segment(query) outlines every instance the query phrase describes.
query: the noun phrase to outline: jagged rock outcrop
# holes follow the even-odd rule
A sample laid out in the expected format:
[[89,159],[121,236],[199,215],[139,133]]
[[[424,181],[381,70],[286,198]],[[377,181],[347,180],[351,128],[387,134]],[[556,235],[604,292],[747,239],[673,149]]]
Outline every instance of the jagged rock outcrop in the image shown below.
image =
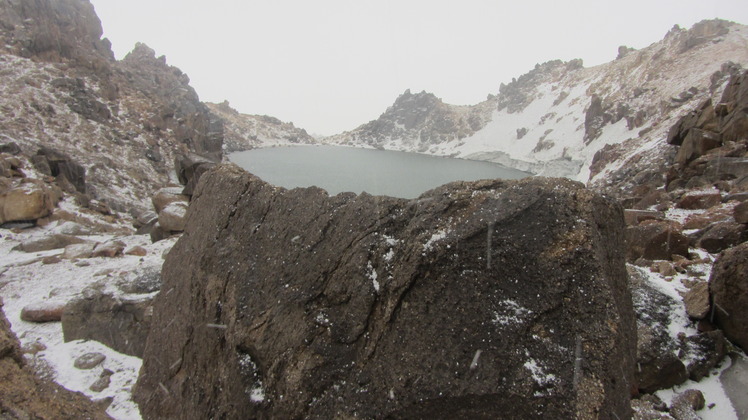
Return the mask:
[[318,188],[287,190],[270,185],[232,165],[221,165],[204,174],[192,199],[185,233],[165,258],[162,290],[155,302],[152,328],[159,333],[149,335],[141,376],[134,392],[144,418],[213,418],[448,417],[496,418],[510,414],[518,418],[629,418],[636,345],[635,324],[622,253],[623,219],[620,207],[570,181],[538,178],[519,181],[484,181],[448,184],[412,200],[349,194],[331,197]]
[[7,420],[38,419],[109,419],[102,408],[96,405],[81,394],[70,391],[50,381],[39,379],[27,368],[23,358],[18,340],[11,330],[10,325],[2,309],[2,302],[0,298],[0,417]]
[[407,90],[377,119],[369,122],[351,131],[330,137],[325,141],[339,144],[364,145],[377,148],[401,148],[405,146],[419,152],[426,152],[433,146],[445,143],[455,143],[483,128],[490,119],[491,113],[496,106],[496,98],[492,97],[476,106],[458,106],[446,104],[434,95],[424,91],[414,94]]
[[228,153],[252,149],[258,147],[265,147],[279,145],[313,144],[318,142],[303,129],[295,127],[293,123],[281,121],[275,117],[264,115],[250,115],[240,113],[231,107],[227,100],[220,104],[206,103],[211,112],[221,118],[224,124],[224,150]]

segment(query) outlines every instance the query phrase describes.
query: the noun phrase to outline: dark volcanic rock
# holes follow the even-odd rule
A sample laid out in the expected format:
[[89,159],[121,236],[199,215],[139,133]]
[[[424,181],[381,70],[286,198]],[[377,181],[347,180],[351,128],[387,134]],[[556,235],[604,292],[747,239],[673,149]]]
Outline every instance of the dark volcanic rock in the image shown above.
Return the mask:
[[80,339],[90,339],[98,341],[120,352],[138,357],[142,357],[145,341],[150,329],[152,310],[150,294],[141,299],[127,299],[107,294],[95,289],[87,289],[81,298],[70,301],[66,306],[62,316],[62,325],[65,342]]
[[721,253],[714,265],[710,280],[710,291],[712,298],[714,321],[723,331],[727,338],[745,350],[748,350],[748,243],[744,243],[738,246],[729,249]]
[[141,376],[134,392],[144,418],[461,418],[497,418],[511,413],[515,418],[629,418],[636,336],[634,318],[622,253],[623,223],[622,208],[570,181],[536,178],[516,182],[490,181],[448,184],[412,200],[349,194],[330,197],[318,188],[287,190],[271,186],[232,165],[221,165],[203,175],[188,212],[186,232],[167,255],[163,273],[163,287],[154,305],[154,332],[148,339]]

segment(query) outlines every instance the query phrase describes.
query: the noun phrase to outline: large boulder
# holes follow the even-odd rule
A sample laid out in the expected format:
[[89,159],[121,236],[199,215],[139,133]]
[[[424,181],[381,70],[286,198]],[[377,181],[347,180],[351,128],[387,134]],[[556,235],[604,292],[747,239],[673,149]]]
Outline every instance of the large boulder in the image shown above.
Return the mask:
[[629,266],[629,272],[630,284],[637,321],[637,367],[635,371],[637,385],[640,391],[649,393],[683,383],[688,379],[688,369],[678,357],[679,349],[678,343],[671,336],[667,326],[673,322],[674,314],[677,303],[673,298],[661,292],[648,282],[647,277],[641,269],[633,266]]
[[165,207],[174,202],[178,202],[179,201],[187,203],[189,202],[189,196],[183,195],[181,187],[166,187],[158,190],[152,197],[152,203],[156,213],[160,213]]
[[158,223],[164,230],[172,232],[179,232],[184,230],[185,226],[185,218],[188,207],[188,203],[184,201],[176,201],[169,204],[160,211],[158,218]]
[[0,224],[8,222],[19,221],[33,221],[50,215],[60,198],[51,187],[48,187],[43,181],[32,179],[21,179],[10,183],[9,188],[0,188]]
[[714,322],[721,328],[728,339],[748,352],[748,243],[744,243],[738,246],[726,250],[720,254],[714,265],[710,280],[710,292],[712,299]]
[[65,342],[80,339],[87,339],[99,341],[117,351],[138,357],[142,357],[146,338],[150,330],[152,311],[152,295],[146,295],[135,297],[129,297],[117,296],[94,287],[85,290],[82,296],[71,301],[66,305],[62,315],[62,325]]
[[148,338],[141,375],[133,394],[145,418],[424,418],[497,418],[511,413],[516,418],[629,418],[636,345],[635,323],[622,252],[623,220],[621,207],[571,181],[539,178],[507,182],[498,180],[448,184],[412,200],[345,194],[330,197],[320,188],[286,190],[272,186],[232,165],[221,165],[203,175],[188,211],[186,232],[167,255],[163,271],[163,287],[154,304],[153,333]]

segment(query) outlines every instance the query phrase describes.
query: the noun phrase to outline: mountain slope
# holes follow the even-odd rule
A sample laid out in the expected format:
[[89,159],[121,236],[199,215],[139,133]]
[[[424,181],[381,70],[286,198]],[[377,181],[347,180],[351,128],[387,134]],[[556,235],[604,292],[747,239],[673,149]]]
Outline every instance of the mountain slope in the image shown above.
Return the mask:
[[223,120],[224,130],[224,151],[228,153],[260,147],[265,147],[281,145],[306,144],[313,144],[317,141],[303,129],[295,127],[292,123],[285,123],[274,117],[263,115],[256,115],[242,114],[230,107],[228,101],[219,104],[206,103],[211,112]]
[[[596,67],[583,68],[580,59],[568,62],[554,61],[538,65],[532,71],[501,87],[499,94],[475,106],[459,107],[445,104],[426,93],[414,95],[406,92],[378,119],[351,131],[327,138],[328,143],[392,149],[491,161],[542,175],[571,177],[583,181],[597,181],[639,152],[663,147],[667,130],[681,116],[705,98],[717,95],[730,74],[748,63],[748,27],[723,20],[701,21],[688,31],[675,26],[662,40],[638,51],[622,47],[616,60]],[[608,159],[591,171],[596,153],[607,145],[621,144],[629,141],[615,153],[615,159]],[[409,114],[417,117],[409,120]]]

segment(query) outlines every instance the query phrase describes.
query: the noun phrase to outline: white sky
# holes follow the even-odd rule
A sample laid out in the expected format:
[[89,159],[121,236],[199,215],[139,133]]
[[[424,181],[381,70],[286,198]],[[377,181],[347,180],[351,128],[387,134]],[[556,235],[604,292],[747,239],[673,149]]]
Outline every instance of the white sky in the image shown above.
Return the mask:
[[122,58],[140,40],[190,76],[191,82],[203,101],[220,102],[226,99],[242,113],[271,115],[314,133],[328,135],[352,129],[377,117],[406,89],[429,91],[451,104],[475,104],[485,99],[488,93],[497,93],[500,84],[531,70],[535,64],[554,59],[582,58],[587,68],[615,59],[619,44],[641,49],[661,39],[675,23],[685,28],[703,19],[719,17],[748,25],[748,0],[570,0],[525,0],[508,2],[492,0],[124,0],[92,0],[117,57]]

